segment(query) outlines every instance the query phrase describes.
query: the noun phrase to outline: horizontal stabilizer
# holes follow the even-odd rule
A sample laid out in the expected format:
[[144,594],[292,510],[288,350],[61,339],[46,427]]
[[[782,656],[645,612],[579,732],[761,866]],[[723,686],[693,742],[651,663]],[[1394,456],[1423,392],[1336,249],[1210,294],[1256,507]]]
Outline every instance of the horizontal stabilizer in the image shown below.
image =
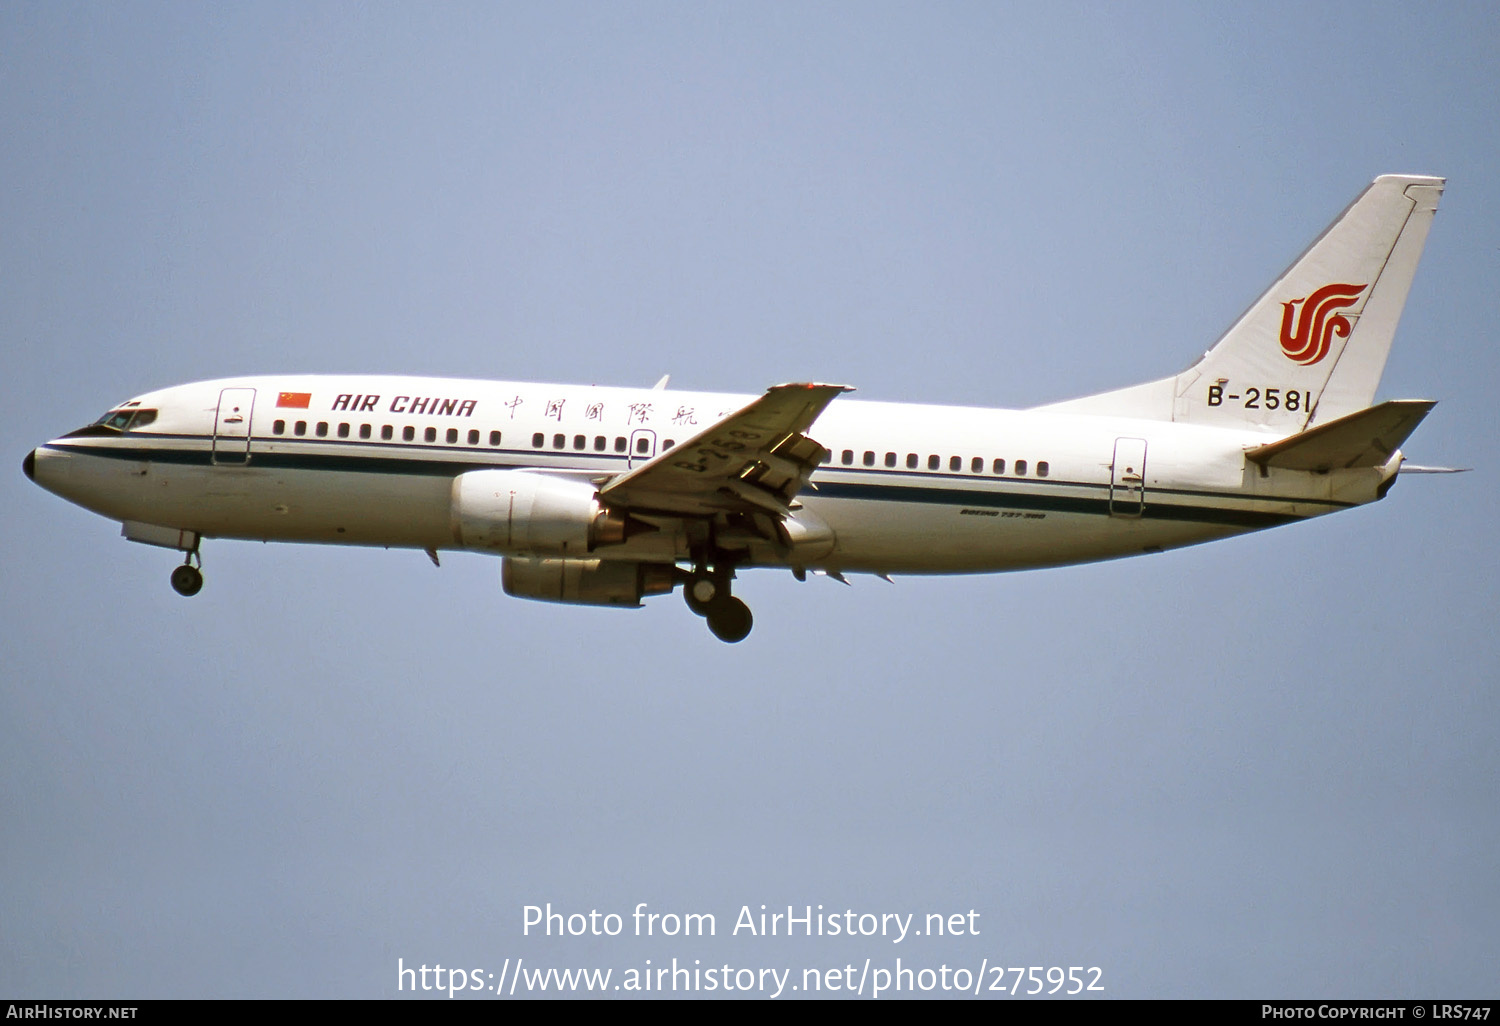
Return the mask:
[[1418,465],[1403,462],[1399,469],[1401,474],[1450,474],[1470,472],[1473,468],[1445,467]]
[[1342,468],[1383,466],[1435,405],[1435,401],[1419,400],[1392,400],[1339,418],[1295,435],[1252,449],[1246,453],[1247,458],[1264,466],[1310,471],[1325,471]]

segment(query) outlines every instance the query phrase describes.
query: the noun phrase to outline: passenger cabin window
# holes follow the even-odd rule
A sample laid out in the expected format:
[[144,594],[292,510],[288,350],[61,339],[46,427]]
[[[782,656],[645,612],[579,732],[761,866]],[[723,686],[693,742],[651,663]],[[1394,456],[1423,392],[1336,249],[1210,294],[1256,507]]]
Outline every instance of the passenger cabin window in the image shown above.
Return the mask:
[[294,430],[294,434],[297,436],[302,436],[306,434],[306,429],[307,425],[305,421],[299,421],[295,423]]
[[885,466],[888,468],[894,468],[897,463],[897,454],[893,452],[887,452],[885,455]]
[[1015,474],[1019,476],[1025,476],[1027,472],[1027,460],[1016,460],[1014,465],[1015,467]]
[[962,467],[962,461],[960,456],[951,456],[949,463],[949,469],[952,471],[959,471]]
[[562,449],[566,448],[566,436],[560,432],[553,435],[552,442],[553,449]]
[[451,428],[447,429],[445,437],[448,444],[455,444],[458,442],[459,434],[458,429]]
[[623,436],[617,436],[614,443],[614,451],[617,453],[625,453],[627,449],[627,439]]
[[480,442],[480,432],[476,429],[472,429],[468,432],[467,441],[470,446],[477,446]]
[[429,443],[436,441],[437,433],[437,429],[434,427],[427,427],[424,432],[424,440]]
[[671,439],[666,439],[663,443],[662,447],[664,451],[672,448],[676,445],[675,440]]
[[390,441],[393,437],[393,425],[383,425],[381,431],[381,438],[385,441]]
[[501,440],[501,432],[497,430],[492,430],[489,435],[489,445],[493,447],[499,447]]
[[285,431],[285,420],[276,420],[273,424],[273,434],[278,435],[283,435]]
[[906,460],[906,465],[908,469],[917,469],[919,461],[916,453],[908,453]]
[[347,423],[340,423],[337,430],[338,437],[343,438],[349,437],[350,431],[350,425]]
[[319,437],[326,437],[328,432],[328,426],[327,422],[318,422],[316,426],[316,435]]
[[409,442],[413,441],[415,437],[415,430],[414,426],[408,425],[403,427],[402,436],[403,440]]
[[598,452],[604,452],[607,447],[607,437],[601,435],[594,438],[594,450]]
[[928,458],[928,469],[934,471],[939,470],[941,465],[940,455],[932,454]]
[[649,439],[643,436],[637,440],[636,450],[637,454],[644,455],[649,452],[650,444]]
[[842,464],[846,466],[851,466],[854,462],[854,452],[851,450],[844,450],[841,457]]
[[1050,470],[1049,463],[1046,461],[1040,461],[1037,463],[1036,470],[1037,476],[1042,477],[1048,477]]
[[532,436],[532,444],[534,448],[541,448],[544,444],[544,433],[538,432]]
[[993,473],[997,475],[1002,475],[1005,473],[1006,463],[1005,459],[1001,458],[998,458],[993,461]]
[[863,462],[866,467],[873,467],[875,464],[876,455],[874,451],[865,451],[863,458]]
[[372,432],[372,426],[367,423],[360,426],[359,435],[360,439],[370,439]]
[[982,457],[974,457],[971,462],[971,473],[982,473],[984,462]]
[[585,449],[587,445],[587,439],[585,435],[579,434],[574,436],[573,443],[573,448],[580,451]]

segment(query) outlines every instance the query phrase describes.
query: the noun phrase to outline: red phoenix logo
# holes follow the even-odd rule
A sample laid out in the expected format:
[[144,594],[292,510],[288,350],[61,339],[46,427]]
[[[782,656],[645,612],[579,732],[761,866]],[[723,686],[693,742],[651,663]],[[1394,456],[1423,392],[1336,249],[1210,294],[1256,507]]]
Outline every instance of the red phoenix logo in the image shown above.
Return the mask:
[[[1280,344],[1285,355],[1298,364],[1306,366],[1318,363],[1327,355],[1334,334],[1346,339],[1352,330],[1349,320],[1337,312],[1354,305],[1368,285],[1330,284],[1319,289],[1303,299],[1283,303],[1284,310],[1280,334]],[[1300,316],[1295,315],[1297,304],[1301,304]],[[1293,329],[1294,316],[1296,320],[1295,333]]]

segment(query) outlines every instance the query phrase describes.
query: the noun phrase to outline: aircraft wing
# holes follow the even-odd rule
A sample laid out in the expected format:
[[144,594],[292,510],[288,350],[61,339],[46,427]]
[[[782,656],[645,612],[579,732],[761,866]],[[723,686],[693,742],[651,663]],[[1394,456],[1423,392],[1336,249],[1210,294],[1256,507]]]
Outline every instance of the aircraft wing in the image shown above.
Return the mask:
[[834,397],[852,389],[838,385],[799,383],[774,386],[752,403],[646,463],[611,480],[600,489],[600,499],[606,506],[640,513],[695,516],[722,513],[768,513],[783,518],[790,515],[793,500],[828,451],[805,433]]

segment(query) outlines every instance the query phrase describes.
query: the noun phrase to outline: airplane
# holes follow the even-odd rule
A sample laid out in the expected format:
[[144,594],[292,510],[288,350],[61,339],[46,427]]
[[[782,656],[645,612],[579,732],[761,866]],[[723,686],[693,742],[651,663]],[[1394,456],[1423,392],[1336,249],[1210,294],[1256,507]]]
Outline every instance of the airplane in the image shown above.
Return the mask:
[[1389,174],[1376,179],[1195,363],[1180,373],[1126,388],[1018,411],[839,399],[847,386],[804,382],[776,385],[757,397],[669,390],[667,377],[651,389],[385,376],[288,374],[215,380],[160,389],[117,404],[92,424],[40,445],[23,459],[25,475],[47,490],[121,524],[124,538],[186,553],[170,582],[184,596],[202,589],[201,540],[218,538],[414,548],[498,554],[504,591],[531,600],[632,607],[682,585],[686,603],[723,642],[745,639],[754,619],[731,585],[744,568],[777,567],[805,576],[979,573],[1054,566],[1158,552],[1318,516],[1382,499],[1403,469],[1402,444],[1436,403],[1424,399],[1372,402],[1445,179]]

